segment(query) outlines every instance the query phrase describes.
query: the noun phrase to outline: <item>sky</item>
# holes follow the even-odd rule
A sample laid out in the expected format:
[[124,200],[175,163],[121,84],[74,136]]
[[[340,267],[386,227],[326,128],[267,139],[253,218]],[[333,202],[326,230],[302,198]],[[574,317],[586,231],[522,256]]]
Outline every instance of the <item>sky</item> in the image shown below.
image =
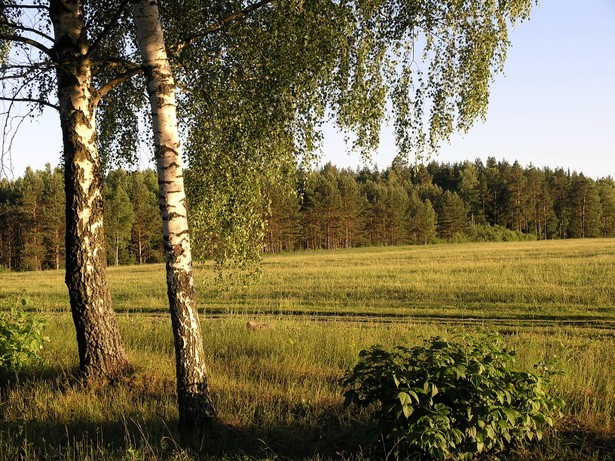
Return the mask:
[[[615,176],[615,0],[541,0],[539,6],[534,8],[530,20],[517,25],[511,35],[512,46],[509,50],[504,75],[498,75],[492,86],[486,123],[479,122],[466,134],[453,136],[449,144],[444,144],[434,161],[449,163],[493,157],[510,162],[519,161],[521,165],[570,169],[594,178]],[[61,135],[57,115],[49,110],[38,120],[23,123],[14,140],[10,159],[4,159],[4,173],[11,177],[20,177],[28,166],[41,170],[46,163],[58,165],[61,154]],[[381,132],[381,147],[367,164],[356,154],[347,152],[342,135],[327,126],[320,164],[331,162],[337,166],[355,168],[366,166],[384,168],[389,166],[396,153],[392,132],[386,125]],[[152,166],[145,151],[140,156],[140,168]]]
[[[505,67],[505,76],[498,75],[492,87],[486,124],[479,121],[466,135],[454,135],[450,143],[444,145],[434,161],[451,163],[480,158],[484,161],[490,156],[513,163],[517,159],[523,166],[561,167],[579,172],[594,178],[609,176],[615,177],[615,0],[541,0],[539,6],[534,8],[530,20],[516,26],[511,35],[512,46],[509,50]],[[328,130],[322,162],[331,161],[338,166],[354,168],[364,164],[358,155],[347,155],[342,136]],[[376,165],[381,168],[389,166],[396,153],[392,132],[386,128],[381,132],[381,148],[368,166]]]

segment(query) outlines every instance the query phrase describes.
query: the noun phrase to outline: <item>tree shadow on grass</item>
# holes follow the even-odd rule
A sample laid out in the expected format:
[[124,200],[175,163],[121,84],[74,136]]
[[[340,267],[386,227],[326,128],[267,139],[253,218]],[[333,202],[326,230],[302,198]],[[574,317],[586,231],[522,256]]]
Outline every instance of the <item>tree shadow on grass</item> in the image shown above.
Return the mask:
[[[246,425],[224,424],[224,416],[205,431],[205,436],[194,444],[189,454],[181,448],[175,410],[174,383],[173,378],[147,374],[95,390],[84,385],[77,370],[50,367],[16,375],[0,383],[0,460],[33,459],[74,460],[78,459],[107,460],[146,459],[150,460],[227,459],[282,459],[289,460],[312,459],[385,459],[388,452],[380,445],[369,447],[371,428],[367,414],[354,414],[335,405],[325,408],[306,408],[281,400],[276,404],[286,406],[282,422],[256,413]],[[615,438],[611,430],[604,433],[568,425],[567,430],[554,435],[545,447],[536,446],[522,453],[511,453],[507,460],[571,459],[615,461]],[[38,414],[32,410],[41,407],[27,402],[30,395],[45,396],[47,387],[52,398],[62,399],[64,393],[75,394],[77,399],[67,401],[67,408],[58,414]],[[81,410],[78,405],[100,405],[102,411]],[[115,399],[124,399],[117,409]]]
[[[57,367],[47,367],[10,376],[0,383],[3,389],[0,398],[0,461],[16,459],[102,459],[117,460],[130,459],[136,452],[136,459],[164,460],[177,458],[177,454],[193,454],[182,459],[238,459],[248,457],[256,459],[292,459],[352,457],[361,451],[361,445],[367,438],[368,427],[358,422],[342,422],[339,407],[312,411],[309,417],[285,418],[288,422],[260,421],[256,414],[253,425],[239,426],[218,421],[206,430],[204,437],[200,439],[187,452],[181,447],[175,412],[174,383],[172,379],[145,375],[95,389],[84,385],[77,369],[68,370]],[[75,398],[51,407],[54,411],[37,413],[37,408],[46,408],[40,399],[48,397],[60,401],[68,394]],[[39,400],[38,404],[30,402],[30,398]],[[157,408],[173,409],[157,412]],[[113,399],[122,401],[118,405]]]
[[[311,427],[299,424],[279,424],[268,427],[239,427],[217,423],[211,426],[205,436],[197,444],[187,447],[180,444],[176,420],[147,420],[133,418],[120,421],[97,421],[79,420],[60,425],[43,420],[3,424],[0,430],[0,448],[9,440],[14,453],[20,452],[25,459],[124,459],[132,452],[141,454],[138,459],[162,460],[175,459],[179,453],[190,454],[195,459],[285,459],[289,460],[310,459],[355,458],[362,452],[360,435],[366,429],[358,427]],[[0,460],[11,459],[3,455]]]
[[[356,458],[358,454],[362,453],[369,437],[369,426],[361,423],[345,426],[335,422],[332,415],[322,414],[322,424],[316,425],[297,423],[287,423],[271,424],[267,427],[261,426],[238,427],[229,425],[219,424],[212,427],[210,434],[203,442],[203,448],[201,454],[217,458],[229,457],[234,458],[248,457],[256,459],[285,459],[289,460],[310,459],[325,459]],[[330,421],[325,421],[331,417]]]

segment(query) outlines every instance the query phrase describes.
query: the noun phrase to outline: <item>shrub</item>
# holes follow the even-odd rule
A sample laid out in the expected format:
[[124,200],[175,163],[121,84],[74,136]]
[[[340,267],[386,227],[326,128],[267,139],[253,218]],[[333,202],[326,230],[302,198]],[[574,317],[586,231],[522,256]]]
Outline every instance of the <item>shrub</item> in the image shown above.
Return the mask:
[[342,380],[346,406],[352,403],[362,406],[374,405],[378,437],[383,438],[397,456],[406,456],[413,453],[418,457],[425,456],[437,459],[469,459],[480,453],[501,451],[511,445],[541,439],[545,428],[554,424],[553,416],[564,406],[563,400],[548,394],[547,389],[553,376],[561,373],[542,363],[536,366],[536,373],[512,370],[515,352],[504,350],[499,335],[491,334],[476,340],[464,335],[457,341],[433,337],[420,346],[409,348],[398,346],[391,353],[377,346],[361,352],[359,362]]
[[476,224],[465,228],[458,234],[453,237],[453,243],[474,242],[505,242],[528,241],[533,241],[537,239],[534,234],[526,234],[497,225]]
[[[35,318],[30,314],[14,306],[8,311],[0,312],[0,371],[5,372],[13,372],[33,364],[40,361],[40,352],[45,342],[50,339],[42,335],[42,329],[44,326],[44,322]],[[26,306],[27,302],[25,299],[21,301],[22,308]]]

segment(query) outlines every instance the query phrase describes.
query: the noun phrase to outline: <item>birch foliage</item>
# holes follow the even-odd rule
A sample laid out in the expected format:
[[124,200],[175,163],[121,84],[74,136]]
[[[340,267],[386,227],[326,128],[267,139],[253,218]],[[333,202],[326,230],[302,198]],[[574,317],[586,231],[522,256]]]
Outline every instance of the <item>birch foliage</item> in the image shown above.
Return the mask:
[[[187,147],[185,151],[192,171],[189,186],[197,248],[204,254],[217,253],[219,262],[256,260],[260,243],[267,200],[263,193],[269,183],[281,182],[292,164],[313,159],[320,145],[324,120],[346,133],[350,147],[368,158],[378,146],[381,124],[388,119],[392,121],[400,156],[412,157],[429,156],[456,131],[467,131],[476,120],[486,116],[490,84],[495,73],[501,72],[509,44],[508,34],[513,25],[529,16],[533,0],[266,0],[258,2],[181,0],[162,4],[170,51],[174,52]],[[211,244],[203,251],[203,242]]]
[[[534,0],[219,0],[211,2],[180,0],[160,3],[168,47],[180,91],[178,99],[185,146],[184,154],[192,171],[189,192],[198,255],[215,256],[220,262],[257,260],[268,200],[262,191],[283,180],[297,161],[310,161],[319,150],[323,122],[328,120],[348,135],[349,147],[369,157],[378,145],[381,124],[388,118],[393,124],[400,156],[429,156],[456,131],[467,131],[475,120],[485,118],[492,75],[503,70],[511,26],[528,17]],[[112,93],[101,101],[98,110],[99,143],[106,161],[133,161],[139,140],[149,135],[148,113],[129,14],[128,1],[88,2],[85,9],[96,87]],[[27,81],[31,100],[55,103],[49,61],[42,53]],[[24,11],[4,7],[0,13],[3,37],[10,37],[10,26]],[[17,42],[12,49],[27,48],[25,43]],[[35,23],[46,33],[45,21]],[[1,39],[0,50],[5,50],[7,41]],[[122,78],[123,85],[108,86]],[[6,5],[19,3],[7,0]]]

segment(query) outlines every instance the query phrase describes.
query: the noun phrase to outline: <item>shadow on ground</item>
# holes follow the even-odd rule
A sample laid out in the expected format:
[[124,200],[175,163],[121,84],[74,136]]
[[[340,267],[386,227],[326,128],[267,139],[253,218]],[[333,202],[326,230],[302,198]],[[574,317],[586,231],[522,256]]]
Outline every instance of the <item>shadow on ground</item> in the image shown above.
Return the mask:
[[[157,408],[161,401],[168,406],[172,387],[171,381],[150,383],[144,387],[143,380],[126,381],[96,390],[84,388],[77,371],[50,367],[43,370],[3,378],[0,382],[0,461],[17,460],[159,460],[268,459],[272,460],[385,459],[388,452],[380,445],[369,451],[366,441],[370,440],[370,428],[365,417],[354,419],[337,407],[318,410],[308,418],[285,423],[258,422],[257,416],[253,425],[239,426],[217,422],[207,429],[205,437],[196,440],[190,450],[191,455],[180,446],[176,419],[143,408]],[[550,435],[540,446],[515,451],[501,458],[509,461],[559,459],[615,461],[615,438],[612,431],[602,433],[563,423],[561,432]],[[51,387],[59,396],[62,392],[91,393],[113,408],[113,397],[122,393],[135,400],[135,406],[124,406],[122,412],[105,411],[93,417],[82,417],[68,408],[63,416],[65,422],[59,422],[50,415],[33,413],[28,410],[27,397],[31,389]],[[16,394],[23,400],[24,415],[16,418],[14,407],[10,418],[4,418],[10,403],[8,399]]]
[[[181,446],[176,419],[149,413],[142,407],[157,408],[162,400],[168,406],[173,387],[171,382],[150,384],[144,388],[142,377],[133,382],[130,378],[120,383],[93,390],[85,387],[76,370],[47,367],[41,370],[4,377],[0,380],[0,461],[21,459],[28,460],[105,460],[238,459],[291,459],[357,458],[362,451],[361,444],[368,439],[369,428],[363,423],[342,423],[338,408],[331,408],[311,416],[309,425],[304,421],[246,426],[241,427],[217,422],[207,429],[205,436],[192,442],[189,452]],[[49,395],[61,397],[63,393],[88,394],[97,406],[102,401],[110,409],[91,417],[84,417],[78,411],[67,408],[58,421],[58,415],[34,414],[29,406],[28,397],[34,391],[51,387]],[[123,394],[135,400],[134,408],[126,405],[121,413],[112,411],[114,395]],[[80,403],[87,406],[91,401],[84,397]],[[24,408],[23,415],[16,413],[15,408]],[[10,417],[5,417],[10,406]]]

